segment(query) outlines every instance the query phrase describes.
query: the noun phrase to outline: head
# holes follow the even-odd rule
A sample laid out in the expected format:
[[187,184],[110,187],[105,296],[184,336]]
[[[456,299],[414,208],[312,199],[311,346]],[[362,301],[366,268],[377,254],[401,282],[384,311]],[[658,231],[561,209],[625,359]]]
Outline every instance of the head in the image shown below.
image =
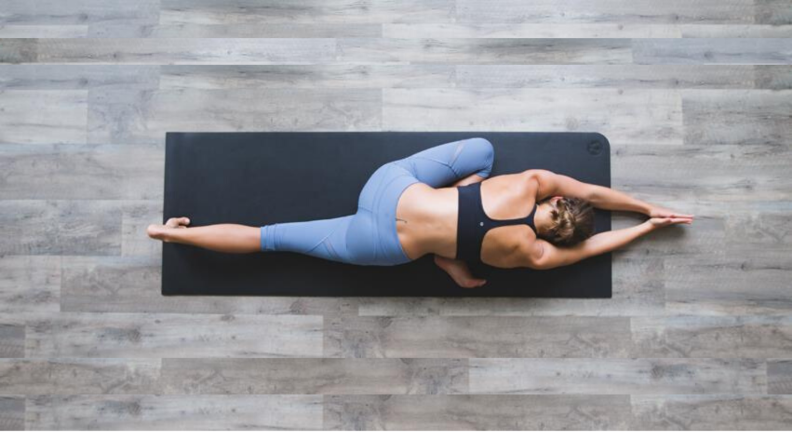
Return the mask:
[[572,246],[590,237],[594,231],[594,210],[590,203],[583,199],[559,196],[552,196],[539,203],[537,210],[537,229],[540,237],[558,246]]

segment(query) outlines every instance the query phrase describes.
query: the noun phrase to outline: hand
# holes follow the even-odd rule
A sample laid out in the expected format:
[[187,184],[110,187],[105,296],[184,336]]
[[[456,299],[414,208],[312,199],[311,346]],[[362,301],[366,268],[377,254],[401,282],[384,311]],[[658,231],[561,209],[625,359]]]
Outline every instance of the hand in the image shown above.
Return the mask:
[[651,225],[653,229],[660,228],[676,224],[692,224],[693,217],[654,217],[648,220]]
[[651,217],[668,217],[675,218],[677,217],[693,219],[695,217],[691,214],[684,214],[673,211],[669,209],[658,206],[652,206],[649,211],[648,216]]

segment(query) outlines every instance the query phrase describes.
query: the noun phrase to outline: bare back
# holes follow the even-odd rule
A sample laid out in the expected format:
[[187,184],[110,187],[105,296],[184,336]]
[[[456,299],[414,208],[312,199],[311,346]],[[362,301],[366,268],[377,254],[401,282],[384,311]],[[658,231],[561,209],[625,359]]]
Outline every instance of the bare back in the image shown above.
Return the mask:
[[[458,206],[458,191],[456,187],[434,188],[422,183],[416,183],[407,188],[403,193],[397,206],[397,232],[404,251],[413,260],[430,253],[438,254],[444,257],[455,258],[456,252]],[[508,219],[526,217],[531,211],[536,200],[537,190],[536,182],[527,181],[527,175],[524,173],[500,175],[484,180],[481,185],[482,205],[487,215],[494,219]],[[482,243],[481,256],[483,262],[496,267],[511,268],[518,266],[520,251],[524,252],[525,244],[534,242],[536,237],[532,229],[526,225],[514,225],[494,228],[487,233]]]

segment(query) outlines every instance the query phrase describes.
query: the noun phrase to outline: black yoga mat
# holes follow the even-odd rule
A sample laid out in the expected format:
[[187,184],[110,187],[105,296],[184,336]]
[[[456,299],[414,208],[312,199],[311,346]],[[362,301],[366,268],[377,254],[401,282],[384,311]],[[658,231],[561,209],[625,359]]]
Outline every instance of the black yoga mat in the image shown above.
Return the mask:
[[[236,223],[257,226],[273,223],[331,218],[355,213],[359,192],[371,174],[381,165],[443,143],[473,137],[485,137],[496,147],[493,175],[517,172],[535,167],[569,175],[585,182],[610,186],[610,146],[604,135],[593,133],[446,132],[317,132],[303,133],[273,132],[269,133],[167,133],[166,153],[164,217],[189,216],[193,227],[221,223]],[[170,295],[350,296],[471,297],[611,297],[611,256],[607,254],[562,268],[540,271],[521,268],[507,270],[481,265],[473,269],[477,275],[488,279],[487,286],[471,289],[460,288],[434,264],[431,255],[400,266],[356,266],[285,252],[263,252],[242,255],[224,254],[184,245],[164,244],[163,251],[162,294]],[[597,210],[596,232],[611,230],[610,213]]]

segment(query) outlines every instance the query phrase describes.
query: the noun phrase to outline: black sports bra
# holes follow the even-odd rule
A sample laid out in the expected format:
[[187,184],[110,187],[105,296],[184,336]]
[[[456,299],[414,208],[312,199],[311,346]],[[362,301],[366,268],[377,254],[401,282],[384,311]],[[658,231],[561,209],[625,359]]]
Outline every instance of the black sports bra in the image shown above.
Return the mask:
[[481,249],[483,240],[487,232],[492,228],[511,225],[527,224],[536,233],[534,222],[534,216],[537,207],[536,203],[527,217],[501,220],[491,218],[484,212],[481,196],[481,183],[474,183],[469,185],[458,187],[459,200],[457,235],[457,248],[456,259],[481,263]]

